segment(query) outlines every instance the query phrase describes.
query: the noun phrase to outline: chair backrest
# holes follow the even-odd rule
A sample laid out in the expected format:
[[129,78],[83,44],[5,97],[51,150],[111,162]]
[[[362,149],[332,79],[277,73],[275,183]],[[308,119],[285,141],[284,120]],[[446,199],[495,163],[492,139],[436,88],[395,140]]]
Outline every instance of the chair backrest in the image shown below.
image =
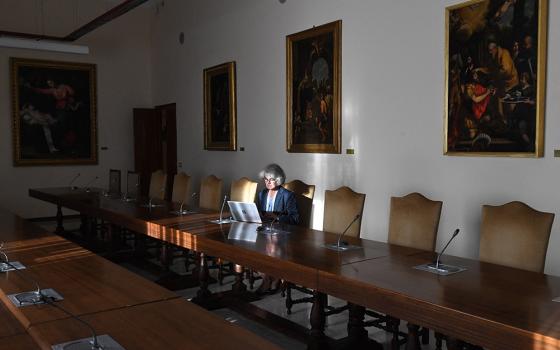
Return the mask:
[[499,206],[482,205],[482,214],[480,248],[480,260],[483,261],[521,269],[543,273],[549,238],[555,214],[538,211],[521,202],[515,201]]
[[256,194],[257,188],[257,182],[254,182],[245,177],[243,177],[238,180],[232,181],[231,186],[230,200],[234,201],[245,202],[254,202]]
[[108,193],[111,195],[119,195],[121,192],[121,171],[117,169],[110,169],[109,172],[109,176]]
[[178,203],[189,202],[191,180],[190,176],[183,172],[181,172],[175,175],[174,175],[171,201]]
[[139,173],[131,171],[127,171],[127,188],[126,195],[128,198],[135,199],[137,198],[139,193],[140,179]]
[[360,233],[363,209],[366,196],[365,194],[355,192],[348,187],[344,186],[333,191],[329,190],[325,190],[325,205],[323,223],[323,230],[328,232],[337,233],[342,233],[351,222],[359,215],[359,217],[348,230],[346,235],[350,236],[359,237]]
[[220,210],[221,202],[222,180],[213,175],[210,175],[201,181],[200,188],[199,207],[218,211]]
[[161,170],[157,170],[151,174],[150,184],[149,189],[149,197],[152,198],[159,199],[163,200],[165,197],[166,189],[167,175]]
[[442,206],[442,201],[433,201],[418,193],[412,193],[402,197],[391,197],[389,226],[388,243],[431,251],[435,251],[436,240]]
[[309,185],[299,180],[291,180],[293,181],[284,184],[283,187],[295,193],[300,219],[299,226],[309,227],[310,226],[312,211],[312,207],[315,189],[315,185]]

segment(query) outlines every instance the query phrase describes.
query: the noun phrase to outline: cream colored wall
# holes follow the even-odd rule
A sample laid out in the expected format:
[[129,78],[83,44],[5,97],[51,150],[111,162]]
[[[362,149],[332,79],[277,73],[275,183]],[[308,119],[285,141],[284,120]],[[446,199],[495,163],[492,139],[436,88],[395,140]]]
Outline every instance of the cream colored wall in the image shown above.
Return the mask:
[[[230,180],[244,176],[256,179],[259,169],[271,161],[283,166],[290,179],[297,178],[317,185],[314,212],[314,227],[321,228],[324,190],[346,185],[367,194],[361,235],[371,239],[386,240],[390,196],[419,191],[431,198],[444,201],[437,247],[441,248],[456,227],[461,228],[461,234],[448,250],[450,254],[471,257],[478,257],[480,210],[482,203],[498,204],[521,199],[538,210],[560,213],[560,160],[553,158],[553,148],[560,148],[560,51],[560,2],[550,1],[548,72],[546,115],[545,157],[540,159],[450,157],[442,155],[444,71],[444,7],[458,2],[447,0],[285,0],[203,0],[195,1],[167,0],[154,20],[153,39],[153,104],[177,102],[178,134],[178,157],[187,172],[195,176],[195,189],[202,175],[213,173],[223,178],[228,189]],[[285,151],[285,35],[339,19],[343,20],[342,51],[342,149],[355,148],[356,155],[290,154]],[[204,68],[232,60],[237,62],[238,142],[246,152],[212,152],[203,150],[202,73]],[[560,216],[554,224],[545,271],[560,276],[560,255],[555,254],[560,245]],[[185,45],[178,45],[178,35],[182,30],[185,34]]]
[[[28,197],[27,192],[29,188],[66,185],[79,171],[82,175],[77,184],[83,184],[97,176],[101,177],[99,185],[107,183],[108,169],[115,168],[124,170],[134,167],[132,120],[132,107],[151,107],[151,67],[150,38],[152,9],[141,7],[88,34],[76,43],[90,46],[90,55],[78,55],[0,48],[0,206],[26,217],[54,216],[56,207]],[[10,89],[9,80],[9,57],[19,57],[93,63],[97,65],[98,148],[108,147],[108,151],[99,150],[99,164],[94,166],[63,166],[13,167]],[[65,28],[75,28],[72,8],[62,8],[56,18],[59,23],[53,30],[53,34],[69,33]],[[17,8],[13,11],[0,11],[0,23],[9,23],[9,30],[17,30],[13,20],[5,16],[12,16],[22,9]],[[106,9],[107,5],[101,2],[97,2],[103,8],[93,9],[91,13]],[[22,24],[22,31],[28,30],[32,31],[36,27]],[[92,7],[91,2],[80,2]],[[17,1],[8,1],[16,6]],[[29,9],[31,19],[33,10]]]

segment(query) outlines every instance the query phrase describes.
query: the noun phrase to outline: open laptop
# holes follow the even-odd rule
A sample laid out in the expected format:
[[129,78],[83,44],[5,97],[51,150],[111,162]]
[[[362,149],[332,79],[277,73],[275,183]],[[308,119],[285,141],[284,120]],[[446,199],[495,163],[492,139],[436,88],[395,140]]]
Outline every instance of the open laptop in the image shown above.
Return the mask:
[[245,222],[262,223],[261,217],[259,212],[255,203],[251,202],[246,202],[228,201],[229,209],[230,207],[230,212],[232,216],[235,221]]

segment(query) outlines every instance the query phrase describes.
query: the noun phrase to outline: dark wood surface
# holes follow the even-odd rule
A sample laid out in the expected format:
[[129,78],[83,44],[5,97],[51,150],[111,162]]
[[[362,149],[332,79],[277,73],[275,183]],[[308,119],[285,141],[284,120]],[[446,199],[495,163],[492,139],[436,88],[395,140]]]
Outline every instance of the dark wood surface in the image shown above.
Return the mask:
[[41,349],[34,340],[29,334],[24,333],[16,335],[2,338],[0,338],[0,350],[30,350]]
[[318,288],[327,293],[417,324],[428,327],[444,334],[449,334],[474,344],[481,344],[490,349],[556,349],[560,347],[560,304],[551,301],[560,294],[560,278],[457,257],[444,256],[444,263],[465,267],[467,271],[447,276],[441,276],[418,270],[412,267],[435,260],[435,253],[426,253],[411,256],[393,255],[374,261],[366,261],[340,267],[337,271],[319,272]]
[[[26,276],[36,281],[41,288],[53,288],[65,298],[58,303],[63,307],[75,315],[80,315],[132,306],[150,302],[159,301],[178,297],[177,295],[109,261],[95,255],[76,258],[45,265],[34,266],[26,270]],[[6,296],[15,293],[34,290],[35,286],[19,275],[12,272],[0,275],[0,289],[4,292],[0,296],[25,327],[38,323],[67,317],[66,314],[48,305],[40,305],[17,308],[10,303]]]
[[19,322],[7,308],[1,303],[0,304],[0,339],[2,338],[14,336],[20,334],[24,334],[25,330]]
[[213,213],[195,214],[177,218],[169,214],[166,207],[147,212],[133,204],[114,200],[84,199],[82,195],[67,195],[68,189],[29,190],[31,196],[63,205],[78,211],[87,210],[90,215],[115,218],[119,224],[138,221],[142,232],[156,238],[210,255],[217,256],[291,281],[391,315],[491,349],[560,349],[560,305],[550,300],[560,295],[560,278],[452,257],[445,257],[445,262],[465,266],[468,271],[450,276],[439,276],[416,270],[412,266],[432,261],[435,256],[418,250],[365,240],[346,238],[349,243],[361,245],[363,249],[340,253],[324,248],[324,244],[336,241],[337,235],[307,229],[284,227],[291,233],[272,236],[259,234],[255,242],[228,239],[230,225],[215,225],[207,222]]
[[[170,300],[84,316],[84,320],[93,326],[98,334],[108,334],[127,349],[178,349],[279,349],[271,343],[191,303],[181,300]],[[65,319],[32,326],[29,331],[39,342],[43,348],[49,348],[50,345],[91,336],[91,333],[83,325],[72,319]]]

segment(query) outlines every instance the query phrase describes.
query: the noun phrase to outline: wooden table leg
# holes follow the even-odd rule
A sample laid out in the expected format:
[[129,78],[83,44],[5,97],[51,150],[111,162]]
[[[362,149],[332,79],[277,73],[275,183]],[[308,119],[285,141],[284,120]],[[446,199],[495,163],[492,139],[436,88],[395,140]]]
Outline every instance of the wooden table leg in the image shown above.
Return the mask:
[[406,350],[420,350],[421,348],[418,335],[419,327],[419,326],[414,324],[408,323],[407,326],[408,330],[408,334],[406,346]]
[[448,350],[460,350],[461,348],[461,343],[458,339],[451,337],[447,336],[446,339],[446,345]]
[[396,350],[400,349],[399,329],[400,323],[400,319],[395,318],[390,316],[390,320],[389,320],[392,333],[391,348],[392,350]]
[[349,318],[347,328],[348,332],[348,336],[352,343],[357,342],[364,339],[368,337],[368,334],[364,327],[363,323],[365,315],[365,307],[356,304],[348,303],[349,309]]
[[172,257],[171,253],[172,251],[172,247],[167,243],[163,243],[161,244],[160,255],[160,263],[162,264],[163,268],[166,272],[170,271],[170,266],[172,261]]
[[326,339],[324,334],[325,322],[325,295],[317,291],[313,291],[313,305],[310,314],[310,321],[311,327],[309,335],[308,349],[324,349],[326,345]]
[[247,288],[245,284],[243,282],[243,275],[244,269],[241,265],[235,264],[233,268],[234,269],[235,281],[232,286],[232,290],[234,294],[241,294],[246,292]]
[[212,294],[208,288],[209,278],[209,273],[207,260],[204,253],[199,253],[199,266],[198,270],[199,274],[199,283],[200,287],[195,298],[192,299],[192,301],[199,304],[203,304]]
[[56,234],[64,234],[65,230],[63,226],[63,217],[62,210],[60,205],[57,205],[57,211],[56,218],[57,224],[56,228],[54,232]]

